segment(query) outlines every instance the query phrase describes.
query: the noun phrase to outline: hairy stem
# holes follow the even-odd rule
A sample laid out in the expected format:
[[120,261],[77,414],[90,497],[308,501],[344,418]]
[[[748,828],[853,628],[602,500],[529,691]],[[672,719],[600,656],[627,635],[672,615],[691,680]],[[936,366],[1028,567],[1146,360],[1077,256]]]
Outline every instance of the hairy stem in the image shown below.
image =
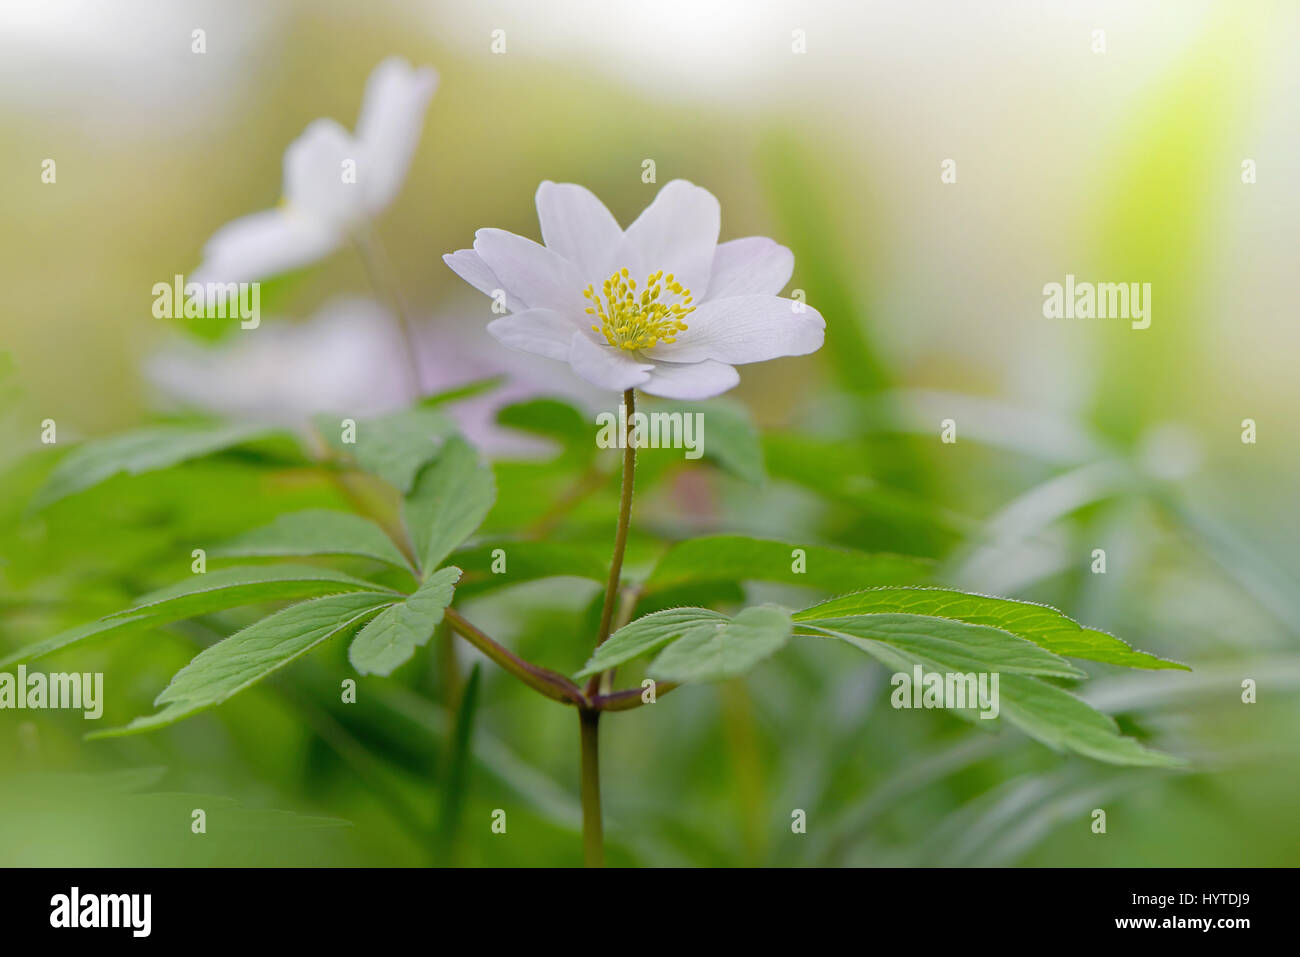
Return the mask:
[[[608,638],[611,630],[620,587],[622,567],[630,523],[635,471],[635,447],[631,439],[632,419],[635,408],[635,394],[633,388],[624,391],[623,402],[626,412],[626,423],[620,503],[614,548],[596,643],[597,648]],[[603,834],[598,757],[598,733],[599,709],[581,708],[580,712],[582,755],[582,792],[584,859],[588,866],[603,866]],[[586,698],[595,699],[610,672],[591,676],[586,688]]]
[[[624,392],[623,402],[627,417],[619,514],[613,555],[602,608],[602,612],[596,646],[602,644],[610,635],[619,590],[623,560],[630,523],[635,471],[635,447],[631,439],[633,415],[635,411],[635,390],[629,389]],[[593,676],[594,683],[598,676]]]
[[445,619],[451,628],[485,654],[488,658],[535,690],[552,699],[584,709],[589,708],[590,703],[579,687],[568,678],[554,671],[533,664],[517,656],[471,624],[452,608],[448,607],[444,612]]
[[[642,687],[625,689],[597,695],[590,699],[592,707],[600,711],[622,711],[631,710],[648,703],[644,697],[645,692]],[[679,686],[674,682],[663,682],[657,684],[655,688],[655,700]]]
[[583,838],[584,864],[588,867],[604,867],[603,832],[599,770],[598,726],[600,711],[584,709],[579,711],[581,758],[581,801],[583,821]]
[[[585,708],[590,706],[590,702],[579,686],[562,674],[533,664],[509,651],[462,617],[455,609],[448,607],[444,613],[444,621],[451,631],[459,634],[501,667],[544,695],[562,703]],[[331,469],[331,475],[358,512],[376,521],[407,558],[416,581],[421,579],[420,569],[406,535],[400,524],[385,521],[347,481],[349,473]]]

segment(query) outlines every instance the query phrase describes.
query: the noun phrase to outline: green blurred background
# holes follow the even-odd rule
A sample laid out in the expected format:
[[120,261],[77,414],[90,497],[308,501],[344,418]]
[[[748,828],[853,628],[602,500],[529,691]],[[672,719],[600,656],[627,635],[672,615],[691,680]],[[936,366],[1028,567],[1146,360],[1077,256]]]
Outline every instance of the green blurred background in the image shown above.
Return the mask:
[[[334,503],[320,477],[224,455],[160,475],[117,480],[37,514],[25,507],[59,453],[39,444],[40,421],[56,419],[60,445],[148,422],[165,404],[141,372],[147,357],[193,331],[151,315],[151,285],[192,269],[217,226],[278,201],[283,149],[319,115],[353,125],[369,69],[392,53],[442,74],[408,182],[378,228],[431,343],[482,339],[489,308],[440,262],[486,225],[538,237],[532,196],[541,179],[584,183],[627,225],[667,180],[686,177],[720,197],[724,239],[767,234],[795,250],[793,282],[828,319],[821,353],[743,369],[738,398],[764,427],[768,480],[762,487],[650,454],[636,524],[670,537],[730,530],[934,558],[944,582],[1041,601],[1196,669],[1192,674],[1097,672],[1084,694],[1131,732],[1197,762],[1192,772],[1121,770],[1055,754],[1013,732],[987,736],[946,715],[890,710],[884,671],[850,652],[793,647],[740,683],[680,690],[660,706],[606,719],[602,744],[611,862],[632,864],[877,864],[1280,865],[1300,863],[1300,523],[1295,505],[1300,339],[1293,286],[1300,237],[1298,9],[1291,3],[895,4],[779,2],[77,2],[10,0],[0,7],[0,266],[5,306],[0,335],[0,652],[124,606],[137,593],[188,574],[189,550],[293,508]],[[575,718],[484,665],[469,766],[457,770],[448,668],[463,679],[473,660],[464,646],[453,663],[433,644],[393,679],[361,678],[358,705],[338,704],[344,647],[330,648],[220,708],[153,735],[86,743],[80,714],[0,712],[0,862],[7,864],[579,864]],[[571,673],[585,657],[594,582],[521,585],[465,612],[533,660]],[[107,727],[133,718],[212,634],[199,625],[79,649],[41,667],[105,672]],[[1042,318],[1042,287],[1070,273],[1082,280],[1153,283],[1153,323]],[[339,295],[368,291],[361,265],[348,253],[264,288],[263,323],[302,322]],[[501,463],[495,532],[535,520],[562,486],[544,463]],[[607,549],[616,494],[611,481],[555,534]],[[817,596],[750,586],[749,597],[796,602]],[[633,571],[655,556],[648,535],[632,544]],[[193,807],[209,809],[209,835],[189,833]],[[957,445],[937,441],[942,419],[958,421]],[[1108,809],[1108,834],[1090,833],[1093,807]],[[1258,704],[1241,704],[1241,679],[1259,681]],[[791,809],[808,811],[808,834],[790,834]],[[1107,549],[1107,574],[1089,573],[1092,549]],[[57,184],[40,182],[43,159],[57,160]],[[489,830],[495,808],[508,812],[506,835]],[[192,29],[206,30],[207,53],[191,53]],[[1258,443],[1240,441],[1244,418],[1258,423]],[[655,160],[658,186],[642,183],[643,160]],[[1242,183],[1243,160],[1255,160],[1259,182]],[[957,183],[940,182],[945,159],[956,160]],[[805,31],[807,53],[792,53],[792,31]]]

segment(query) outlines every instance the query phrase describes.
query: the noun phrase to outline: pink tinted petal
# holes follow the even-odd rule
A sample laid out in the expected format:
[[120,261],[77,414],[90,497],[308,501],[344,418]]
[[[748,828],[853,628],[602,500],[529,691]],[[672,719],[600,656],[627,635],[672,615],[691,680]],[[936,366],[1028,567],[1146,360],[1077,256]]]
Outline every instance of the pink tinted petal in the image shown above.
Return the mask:
[[684,364],[663,362],[656,363],[649,379],[639,387],[641,391],[661,397],[685,400],[693,400],[711,398],[729,390],[739,383],[739,373],[733,366],[711,360],[705,360],[701,362]]
[[363,160],[359,163],[358,182],[364,190],[367,209],[373,215],[389,205],[399,190],[405,178],[422,132],[425,113],[438,82],[438,74],[430,67],[415,69],[404,59],[393,57],[380,63],[372,72],[367,83],[355,136],[363,146]]
[[775,358],[808,354],[820,348],[824,340],[825,321],[817,311],[806,304],[772,296],[753,295],[733,297],[706,302],[686,317],[687,331],[679,334],[676,342],[656,344],[651,354],[654,359],[675,362],[696,362],[710,358],[725,363],[738,364],[765,361]]
[[191,282],[212,283],[255,281],[308,265],[333,252],[342,242],[342,236],[318,220],[290,209],[278,208],[256,213],[234,220],[217,231],[205,245],[202,264],[188,277]]
[[505,294],[505,306],[511,312],[519,312],[528,308],[528,304],[519,296],[509,294],[501,281],[473,249],[462,249],[450,254],[445,254],[442,259],[456,274],[484,294],[495,298],[498,291]]
[[622,237],[622,231],[614,217],[599,199],[586,188],[573,184],[561,184],[545,181],[537,189],[536,202],[543,239],[546,246],[574,264],[587,281],[598,284],[613,272],[612,257]]
[[347,160],[356,163],[359,178],[362,148],[335,120],[321,119],[311,123],[300,137],[287,148],[284,158],[284,195],[289,205],[296,210],[324,221],[342,231],[363,220],[366,215],[363,192],[358,181],[351,181],[345,174]]
[[476,234],[474,249],[488,267],[501,281],[507,291],[533,307],[552,309],[566,314],[583,315],[588,301],[581,296],[586,284],[573,264],[556,253],[535,242],[500,229],[480,229]]
[[789,249],[765,237],[746,237],[719,244],[715,251],[707,296],[709,300],[750,294],[777,295],[789,281],[794,268],[794,255]]
[[492,321],[486,331],[504,345],[548,358],[568,361],[575,327],[570,319],[554,311],[545,309],[530,309]]
[[568,360],[575,374],[584,380],[599,387],[617,391],[623,391],[640,385],[648,380],[653,365],[638,362],[629,352],[595,341],[581,330],[572,334]]
[[663,269],[690,290],[698,303],[706,294],[720,227],[720,205],[711,193],[684,180],[676,180],[665,185],[651,204],[625,232],[614,259],[615,268],[628,268],[631,275],[641,284],[650,273]]

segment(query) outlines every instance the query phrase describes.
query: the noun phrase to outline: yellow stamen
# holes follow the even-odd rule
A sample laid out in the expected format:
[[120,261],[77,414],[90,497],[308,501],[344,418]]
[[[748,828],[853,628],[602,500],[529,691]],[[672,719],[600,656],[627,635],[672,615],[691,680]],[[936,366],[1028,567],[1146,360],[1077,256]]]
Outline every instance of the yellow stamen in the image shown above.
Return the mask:
[[[610,345],[629,351],[649,349],[658,343],[673,343],[678,334],[688,328],[683,319],[693,311],[691,292],[670,274],[665,277],[663,270],[650,274],[638,296],[636,280],[629,277],[628,268],[622,268],[604,281],[599,294],[591,284],[583,292],[583,297],[592,301],[586,312],[601,321],[591,329],[603,334]],[[661,300],[667,292],[681,298],[680,302],[670,304]]]

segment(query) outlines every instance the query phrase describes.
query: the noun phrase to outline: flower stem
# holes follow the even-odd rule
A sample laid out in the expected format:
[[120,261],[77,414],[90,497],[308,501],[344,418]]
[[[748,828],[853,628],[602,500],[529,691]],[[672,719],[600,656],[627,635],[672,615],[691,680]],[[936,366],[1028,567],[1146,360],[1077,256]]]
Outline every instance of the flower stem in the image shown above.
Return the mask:
[[579,711],[581,751],[581,801],[583,820],[583,838],[584,864],[588,867],[604,867],[603,833],[599,771],[598,726],[600,711],[583,709]]
[[353,237],[353,244],[362,262],[371,284],[379,295],[388,299],[398,318],[407,358],[407,370],[413,399],[424,394],[425,389],[418,362],[414,332],[409,313],[387,256],[373,229],[367,227],[357,231]]
[[[622,711],[631,710],[647,703],[644,696],[645,690],[639,687],[599,694],[590,699],[592,707],[599,711]],[[655,693],[656,699],[679,686],[674,682],[658,682],[655,687]]]
[[584,709],[591,705],[578,686],[561,674],[528,662],[502,646],[470,623],[451,607],[444,609],[444,616],[450,628],[468,641],[495,663],[533,689],[554,700]]
[[[598,726],[600,711],[580,706],[581,740],[581,789],[583,820],[584,861],[588,867],[602,867],[604,862],[602,817],[598,755]],[[635,447],[631,439],[632,419],[635,408],[635,394],[633,388],[624,391],[623,402],[626,412],[626,426],[619,514],[614,547],[596,644],[597,648],[609,637],[618,596],[624,555],[630,523],[635,471]],[[595,698],[609,672],[591,676],[586,689],[586,697]]]
[[635,447],[631,439],[633,414],[635,410],[635,394],[633,389],[627,389],[624,394],[623,403],[626,409],[626,432],[625,436],[620,504],[614,551],[607,583],[596,646],[602,644],[610,634],[620,582],[622,566],[630,522],[635,470]]

